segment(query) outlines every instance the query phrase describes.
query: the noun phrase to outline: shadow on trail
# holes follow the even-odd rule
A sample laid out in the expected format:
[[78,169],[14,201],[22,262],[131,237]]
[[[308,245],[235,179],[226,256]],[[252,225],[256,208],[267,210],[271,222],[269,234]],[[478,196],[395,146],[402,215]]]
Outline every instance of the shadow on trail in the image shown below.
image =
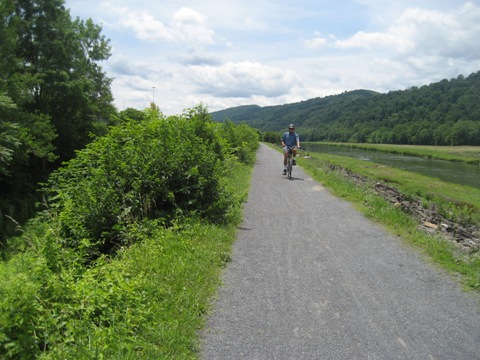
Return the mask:
[[304,180],[303,178],[293,177],[290,179],[288,179],[288,177],[283,178],[286,180],[292,181],[299,180],[303,181]]

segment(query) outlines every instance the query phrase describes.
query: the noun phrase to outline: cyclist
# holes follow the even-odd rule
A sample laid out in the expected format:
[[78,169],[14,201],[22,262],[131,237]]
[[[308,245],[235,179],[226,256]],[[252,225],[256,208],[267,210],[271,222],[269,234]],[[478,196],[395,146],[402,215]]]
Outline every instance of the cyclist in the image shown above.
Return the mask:
[[293,147],[293,165],[296,165],[296,159],[297,152],[296,148],[300,148],[300,139],[297,133],[295,133],[295,128],[294,124],[289,124],[289,131],[284,133],[281,138],[281,144],[284,150],[284,162],[283,160],[284,166],[283,175],[286,175],[287,171],[287,167],[288,149]]

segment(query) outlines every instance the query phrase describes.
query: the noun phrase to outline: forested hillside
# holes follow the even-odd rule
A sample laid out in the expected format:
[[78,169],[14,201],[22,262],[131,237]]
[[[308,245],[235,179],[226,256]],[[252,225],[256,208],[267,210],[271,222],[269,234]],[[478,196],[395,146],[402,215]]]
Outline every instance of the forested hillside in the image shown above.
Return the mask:
[[276,132],[283,131],[289,123],[295,123],[304,141],[325,141],[371,143],[413,144],[424,145],[480,145],[480,71],[467,77],[463,76],[401,91],[394,91],[384,94],[363,90],[347,92],[339,95],[317,98],[297,103],[269,107],[249,106],[237,107],[211,113],[215,121],[222,121],[227,117],[234,122],[244,122],[264,132]]

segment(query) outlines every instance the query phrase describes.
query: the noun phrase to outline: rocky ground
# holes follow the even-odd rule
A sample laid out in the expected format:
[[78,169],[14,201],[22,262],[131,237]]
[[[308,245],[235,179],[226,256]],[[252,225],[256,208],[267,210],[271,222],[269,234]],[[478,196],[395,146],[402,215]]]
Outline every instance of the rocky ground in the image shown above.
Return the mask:
[[[441,215],[434,204],[425,205],[421,198],[407,199],[400,191],[384,182],[377,182],[372,185],[367,178],[342,168],[343,173],[360,185],[368,186],[372,186],[377,193],[396,207],[400,208],[418,220],[419,228],[426,232],[438,234],[458,245],[467,252],[472,253],[480,251],[480,227],[475,225],[465,226],[459,223],[453,222]],[[337,167],[336,171],[340,170]]]

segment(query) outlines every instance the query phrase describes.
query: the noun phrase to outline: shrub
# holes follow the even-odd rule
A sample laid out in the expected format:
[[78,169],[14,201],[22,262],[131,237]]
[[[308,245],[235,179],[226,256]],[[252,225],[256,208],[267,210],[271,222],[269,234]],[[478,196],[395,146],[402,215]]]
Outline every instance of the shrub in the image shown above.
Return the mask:
[[231,148],[233,153],[238,159],[240,161],[247,164],[252,164],[255,158],[256,150],[258,149],[259,133],[254,129],[244,124],[235,125],[233,122],[227,119],[224,123],[221,132],[222,137],[225,138]]
[[[236,158],[247,159],[255,155],[256,145],[248,127],[231,125],[230,133],[223,131],[222,124],[214,124],[201,106],[179,117],[162,118],[156,111],[145,111],[145,119],[123,120],[105,136],[94,141],[50,177],[44,188],[46,210],[30,222],[22,236],[12,240],[17,254],[9,253],[9,260],[0,262],[0,358],[10,359],[107,358],[175,358],[192,356],[195,346],[195,334],[215,285],[219,268],[228,260],[229,249],[239,217],[242,200],[246,197],[246,165],[239,163]],[[119,252],[112,252],[119,246],[123,246]],[[240,147],[232,148],[237,140]]]
[[[179,216],[197,216],[212,222],[222,222],[228,208],[229,196],[221,182],[224,166],[220,159],[224,152],[222,142],[214,132],[199,134],[198,122],[183,118],[154,118],[140,123],[130,122],[112,128],[107,136],[97,139],[59,170],[52,174],[45,192],[48,204],[61,221],[63,237],[67,240],[69,246],[77,247],[87,243],[92,258],[125,244],[124,232],[128,225],[148,219],[161,219],[166,225]],[[211,151],[213,145],[218,151]]]

